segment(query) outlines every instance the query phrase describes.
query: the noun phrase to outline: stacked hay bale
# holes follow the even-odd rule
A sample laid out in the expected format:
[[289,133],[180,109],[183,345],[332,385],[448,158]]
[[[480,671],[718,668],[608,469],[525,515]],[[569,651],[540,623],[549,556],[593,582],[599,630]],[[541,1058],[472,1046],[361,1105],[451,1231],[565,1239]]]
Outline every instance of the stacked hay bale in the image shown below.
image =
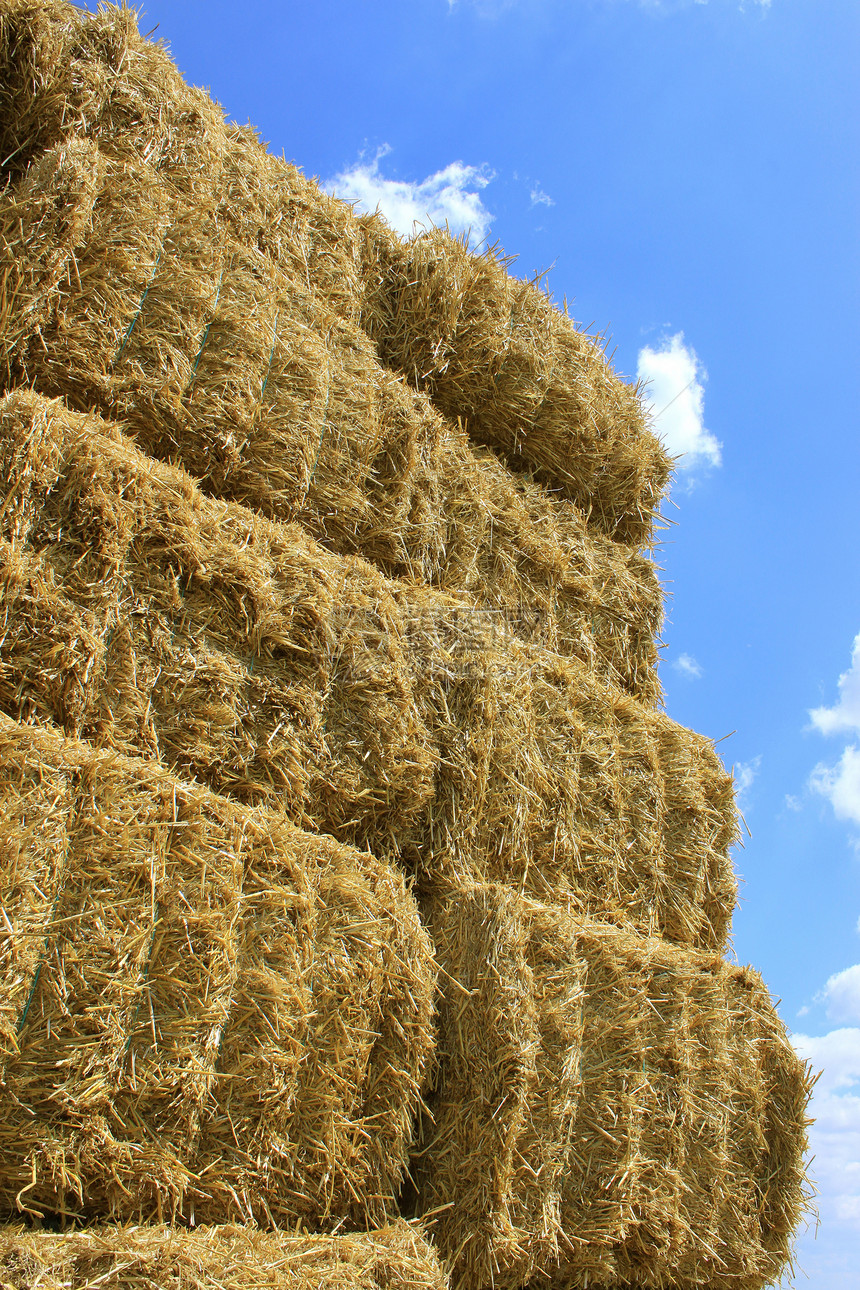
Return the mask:
[[128,9],[84,13],[61,0],[0,0],[0,273],[0,476],[0,870],[5,928],[0,1005],[0,1209],[88,1226],[65,1239],[10,1230],[0,1241],[3,1283],[250,1286],[305,1281],[437,1286],[443,1273],[412,1225],[374,1230],[402,1215],[422,1221],[456,1286],[761,1287],[780,1275],[803,1203],[805,1078],[759,977],[724,961],[736,893],[729,851],[737,832],[732,786],[711,745],[662,713],[655,658],[662,602],[651,554],[653,520],[671,465],[645,421],[636,391],[613,374],[600,347],[504,264],[434,231],[403,242],[379,218],[357,219],[185,85],[163,50],[141,39]]

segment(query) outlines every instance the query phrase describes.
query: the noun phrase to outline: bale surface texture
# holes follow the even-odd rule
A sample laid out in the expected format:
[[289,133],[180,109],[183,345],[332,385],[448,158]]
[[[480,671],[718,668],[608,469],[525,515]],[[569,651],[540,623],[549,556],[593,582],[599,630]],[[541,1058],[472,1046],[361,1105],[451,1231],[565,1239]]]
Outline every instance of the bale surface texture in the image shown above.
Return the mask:
[[709,743],[593,677],[589,667],[518,638],[502,616],[425,588],[384,579],[366,562],[325,552],[298,525],[282,525],[203,495],[188,475],[145,457],[112,427],[25,392],[0,403],[0,460],[9,488],[0,537],[0,709],[17,718],[45,718],[99,746],[156,758],[240,799],[276,801],[296,823],[402,859],[410,867],[525,883],[539,898],[551,893],[584,913],[716,949],[725,943],[736,895],[728,851],[737,827],[730,781]]
[[0,1016],[0,1208],[83,1217],[239,1219],[288,1224],[376,1223],[396,1212],[396,1200],[426,1061],[432,1049],[433,951],[399,873],[370,856],[295,829],[273,811],[251,810],[164,773],[151,763],[96,753],[86,745],[0,718],[0,852],[6,924]]
[[756,972],[650,938],[636,938],[600,923],[583,921],[523,897],[507,886],[444,887],[424,897],[423,908],[438,953],[442,991],[436,1086],[415,1167],[422,1211],[435,1212],[435,1235],[457,1286],[556,1286],[729,1287],[733,1290],[758,1290],[779,1277],[790,1255],[792,1233],[805,1204],[803,1160],[808,1080]]
[[277,801],[299,826],[337,834],[351,843],[402,832],[431,793],[434,760],[428,735],[417,712],[397,607],[386,581],[365,562],[328,555],[298,526],[274,525],[253,512],[205,497],[187,474],[146,458],[112,427],[26,393],[0,402],[0,464],[8,491],[0,533],[2,644],[0,648],[0,708],[13,717],[47,717],[69,733],[130,754],[154,757],[241,799]]
[[142,1227],[103,1227],[60,1234],[0,1228],[0,1290],[158,1290],[324,1290],[447,1290],[447,1281],[434,1252],[419,1229],[401,1222],[389,1227],[356,1235],[318,1236],[265,1233],[251,1227],[229,1225],[185,1230],[164,1226]]

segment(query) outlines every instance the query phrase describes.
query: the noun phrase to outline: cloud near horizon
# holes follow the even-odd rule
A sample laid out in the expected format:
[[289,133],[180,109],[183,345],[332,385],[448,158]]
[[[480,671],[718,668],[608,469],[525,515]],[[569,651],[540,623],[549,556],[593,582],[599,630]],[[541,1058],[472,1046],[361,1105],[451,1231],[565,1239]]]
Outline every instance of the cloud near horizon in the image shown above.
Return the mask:
[[651,414],[653,428],[671,455],[679,457],[678,466],[679,471],[691,471],[701,466],[716,467],[721,465],[721,444],[704,426],[704,383],[708,376],[694,350],[684,342],[683,331],[664,339],[660,347],[645,346],[639,351],[637,377],[645,385],[644,402]]
[[380,163],[392,150],[386,143],[369,161],[362,153],[355,165],[324,181],[322,186],[330,193],[354,204],[363,213],[380,212],[394,229],[403,236],[412,236],[416,229],[430,225],[449,228],[453,236],[467,234],[473,247],[486,240],[494,217],[482,202],[481,191],[494,179],[494,173],[487,166],[472,166],[456,161],[420,181],[408,181],[386,178],[381,171]]

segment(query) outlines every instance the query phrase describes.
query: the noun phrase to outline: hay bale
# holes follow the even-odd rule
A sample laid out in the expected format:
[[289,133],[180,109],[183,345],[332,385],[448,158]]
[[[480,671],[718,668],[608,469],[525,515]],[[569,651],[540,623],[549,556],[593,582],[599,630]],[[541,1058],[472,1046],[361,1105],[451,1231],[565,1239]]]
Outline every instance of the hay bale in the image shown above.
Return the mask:
[[[576,654],[643,699],[658,699],[654,637],[660,626],[662,597],[651,561],[594,533],[573,505],[525,479],[518,481],[489,454],[476,455],[463,432],[445,423],[428,402],[380,367],[364,334],[321,310],[301,282],[285,278],[259,249],[223,240],[223,208],[177,207],[147,167],[95,156],[103,182],[86,238],[75,243],[73,264],[40,297],[42,322],[15,311],[3,338],[6,385],[33,385],[81,410],[97,407],[130,429],[142,449],[161,459],[181,461],[208,492],[253,506],[270,517],[299,521],[326,547],[372,559],[386,574],[430,581],[450,591],[469,590],[490,606],[513,614],[552,647]],[[52,152],[26,177],[10,204],[9,266],[24,265],[42,222],[42,184],[58,158]]]
[[476,256],[442,230],[432,230],[404,242],[377,216],[365,219],[365,291],[362,322],[384,361],[426,391],[447,418],[464,421],[472,438],[493,448],[512,469],[532,471],[576,500],[593,525],[622,542],[635,545],[649,542],[653,519],[669,476],[671,461],[650,430],[636,389],[615,376],[599,343],[579,331],[536,286],[508,275],[509,263],[492,250]]
[[447,1281],[436,1255],[418,1227],[401,1223],[366,1233],[331,1236],[266,1233],[251,1227],[230,1225],[183,1230],[166,1226],[140,1227],[101,1227],[58,1234],[15,1228],[0,1229],[0,1287],[11,1290],[89,1290],[96,1285],[104,1290],[209,1290],[216,1285],[221,1290],[446,1290]]
[[173,192],[187,196],[210,189],[212,173],[217,173],[227,143],[223,114],[203,91],[187,86],[164,48],[139,36],[136,11],[117,5],[105,5],[93,14],[63,0],[1,0],[0,11],[0,143],[6,176],[17,181],[36,157],[74,134],[88,136],[115,159],[122,153],[142,159],[168,180]]
[[413,900],[397,872],[371,856],[294,829],[279,812],[248,809],[161,770],[0,718],[0,853],[7,929],[0,1000],[0,1209],[81,1217],[231,1219],[293,1225],[381,1222],[394,1213],[425,1065],[432,1048],[433,954]]
[[790,1256],[791,1234],[806,1204],[803,1158],[809,1083],[762,983],[752,970],[580,919],[497,885],[453,886],[425,892],[424,911],[439,958],[442,988],[435,1083],[413,1172],[418,1186],[418,1212],[434,1215],[434,1233],[455,1285],[543,1286],[728,1286],[736,1290],[754,1290],[778,1278]]
[[298,526],[275,526],[249,511],[204,498],[184,472],[149,461],[112,427],[25,392],[6,399],[0,408],[0,466],[8,491],[0,539],[0,709],[17,718],[51,720],[67,732],[124,753],[153,756],[242,799],[277,801],[297,824],[355,841],[402,833],[431,793],[435,757],[415,704],[398,609],[384,580],[365,563],[326,555]]
[[420,713],[439,750],[435,792],[421,816],[421,830],[404,853],[430,881],[441,873],[465,881],[507,882],[588,918],[603,918],[643,933],[719,951],[726,945],[737,889],[729,852],[739,833],[732,783],[710,742],[598,681],[578,662],[520,642],[489,614],[413,588],[402,600]]
[[403,513],[397,533],[400,549],[393,558],[378,548],[365,546],[362,551],[390,575],[437,587],[451,594],[467,592],[473,604],[494,614],[518,638],[583,661],[596,675],[648,704],[660,704],[662,693],[656,669],[658,638],[663,618],[663,597],[653,560],[594,531],[574,504],[524,476],[513,475],[490,451],[471,445],[462,430],[446,426],[437,437],[434,455],[420,461],[411,490],[412,507]]
[[50,306],[77,246],[86,239],[90,229],[95,201],[103,185],[102,163],[97,148],[87,140],[73,138],[42,155],[13,192],[0,203],[0,260],[4,269],[4,288],[0,321],[0,330],[7,355],[26,337],[39,336]]
[[8,175],[18,180],[38,155],[75,133],[94,139],[111,160],[145,159],[173,197],[206,201],[219,182],[226,190],[220,216],[244,245],[258,245],[287,275],[303,283],[338,315],[355,322],[360,306],[360,261],[363,238],[349,205],[328,195],[287,162],[270,156],[252,129],[224,122],[223,113],[204,93],[186,84],[163,46],[140,37],[135,10],[105,4],[94,14],[61,0],[2,0],[0,7],[0,97],[3,107],[0,141]]

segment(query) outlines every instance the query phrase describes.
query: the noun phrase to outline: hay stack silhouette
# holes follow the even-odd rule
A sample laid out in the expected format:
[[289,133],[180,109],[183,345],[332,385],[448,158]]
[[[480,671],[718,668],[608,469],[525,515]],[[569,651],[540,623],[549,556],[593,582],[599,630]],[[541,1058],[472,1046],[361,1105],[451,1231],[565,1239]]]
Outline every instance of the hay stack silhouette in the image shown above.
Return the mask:
[[184,83],[163,49],[142,39],[128,9],[86,13],[60,0],[0,0],[0,254],[4,288],[0,332],[0,877],[3,907],[0,1018],[0,1281],[7,1286],[218,1286],[519,1287],[763,1287],[781,1275],[806,1198],[803,1163],[808,1082],[759,976],[724,960],[736,892],[729,850],[738,835],[732,784],[710,743],[664,716],[655,665],[662,597],[650,556],[654,519],[672,464],[648,427],[636,390],[614,375],[599,345],[492,253],[477,256],[439,230],[400,240],[379,217],[357,218]]

